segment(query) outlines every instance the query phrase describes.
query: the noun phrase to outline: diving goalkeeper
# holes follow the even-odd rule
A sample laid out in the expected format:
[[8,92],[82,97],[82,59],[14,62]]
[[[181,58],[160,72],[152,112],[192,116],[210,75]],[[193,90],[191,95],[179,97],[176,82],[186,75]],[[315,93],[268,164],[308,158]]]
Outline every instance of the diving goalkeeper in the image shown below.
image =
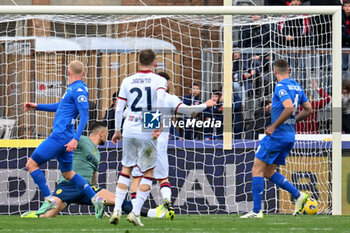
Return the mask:
[[[107,190],[97,186],[98,170],[98,166],[100,162],[100,153],[97,147],[99,145],[104,145],[106,141],[108,133],[107,129],[103,123],[99,122],[96,122],[91,125],[89,137],[81,136],[76,150],[74,154],[73,163],[73,170],[84,178],[89,184],[96,194],[106,200],[106,205],[114,205],[115,199],[115,195]],[[59,179],[57,187],[52,195],[57,203],[57,207],[43,214],[37,214],[37,211],[29,211],[20,216],[26,218],[49,217],[54,217],[62,211],[66,207],[73,203],[78,204],[92,205],[91,199],[85,193],[80,190],[73,184],[67,180],[61,175]],[[124,201],[122,208],[125,213],[130,213],[132,209],[132,205],[130,201]],[[147,217],[147,212],[142,214]]]

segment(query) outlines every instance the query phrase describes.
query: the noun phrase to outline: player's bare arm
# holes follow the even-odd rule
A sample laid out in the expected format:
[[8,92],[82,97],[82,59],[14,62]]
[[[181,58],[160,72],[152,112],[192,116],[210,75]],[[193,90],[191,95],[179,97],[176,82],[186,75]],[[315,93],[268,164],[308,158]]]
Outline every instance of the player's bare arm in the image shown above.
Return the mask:
[[298,122],[301,121],[309,117],[313,112],[313,110],[310,102],[308,101],[300,105],[303,107],[303,110],[297,115],[295,119],[297,123]]
[[24,104],[24,112],[35,110],[50,112],[56,112],[59,105],[59,101],[58,103],[44,104],[40,104],[28,102]]
[[284,109],[280,116],[277,119],[272,125],[265,130],[266,135],[272,135],[276,128],[283,123],[288,119],[290,118],[290,117],[293,113],[294,112],[292,100],[291,99],[287,99],[282,103],[284,107]]
[[115,144],[119,143],[122,139],[122,135],[120,130],[117,131],[116,130],[112,138],[112,143]]
[[191,106],[181,103],[177,109],[177,112],[183,114],[190,115],[197,114],[201,112],[207,108],[207,107],[211,107],[217,104],[214,100],[210,99],[205,102],[205,103],[197,105],[193,105]]

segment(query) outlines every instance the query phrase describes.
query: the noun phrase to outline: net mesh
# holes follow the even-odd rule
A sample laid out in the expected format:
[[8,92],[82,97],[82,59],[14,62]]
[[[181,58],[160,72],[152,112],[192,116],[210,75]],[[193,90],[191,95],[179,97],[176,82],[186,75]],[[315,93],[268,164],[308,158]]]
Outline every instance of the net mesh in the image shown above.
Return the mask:
[[[158,55],[156,72],[164,71],[170,75],[170,92],[186,100],[188,104],[196,104],[211,98],[212,93],[220,93],[223,82],[223,16],[193,16],[173,15],[169,16],[65,15],[0,15],[0,130],[2,138],[15,139],[44,139],[50,134],[55,113],[37,112],[23,113],[24,102],[52,103],[59,101],[67,87],[67,65],[74,60],[80,60],[86,65],[86,82],[89,88],[90,123],[95,120],[104,120],[108,123],[110,139],[114,131],[113,111],[113,95],[118,89],[123,79],[137,70],[137,54],[141,49],[152,48]],[[234,15],[232,20],[233,52],[233,150],[227,151],[222,150],[222,129],[177,128],[169,143],[169,178],[172,185],[174,207],[180,214],[195,213],[241,213],[252,209],[251,182],[251,172],[258,136],[270,124],[269,107],[275,82],[271,66],[277,58],[288,59],[292,77],[301,84],[312,102],[315,110],[312,117],[298,126],[298,132],[308,134],[331,133],[331,109],[329,105],[332,85],[330,17],[326,15],[282,15],[272,16]],[[287,166],[279,170],[295,185],[308,192],[320,202],[322,213],[331,213],[331,164],[329,142],[322,140],[312,141],[308,139],[297,143],[287,162]],[[17,214],[29,209],[36,210],[42,198],[28,173],[24,170],[27,159],[34,149],[5,147],[1,149],[0,188],[0,213],[5,214]],[[117,174],[121,167],[121,148],[116,148],[108,142],[101,150],[101,160],[99,182],[102,187],[114,193]],[[263,208],[270,213],[292,213],[291,196],[267,181]],[[54,190],[59,171],[57,162],[51,161],[43,167],[49,182],[50,190]],[[218,108],[195,116],[196,119],[222,119],[222,111]],[[93,211],[89,207],[72,205],[63,213],[84,214]],[[146,207],[153,207],[160,203],[158,187],[154,187]],[[189,93],[194,83],[199,84],[200,92],[196,98]]]

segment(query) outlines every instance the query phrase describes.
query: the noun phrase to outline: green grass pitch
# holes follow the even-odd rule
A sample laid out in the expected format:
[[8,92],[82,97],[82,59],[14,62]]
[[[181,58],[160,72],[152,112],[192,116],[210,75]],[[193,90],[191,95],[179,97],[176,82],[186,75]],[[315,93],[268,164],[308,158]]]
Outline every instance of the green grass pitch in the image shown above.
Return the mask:
[[142,232],[196,232],[200,233],[209,232],[250,232],[254,233],[261,232],[327,232],[335,233],[338,232],[350,232],[350,216],[324,216],[320,215],[310,216],[298,216],[296,217],[284,215],[268,215],[263,219],[239,219],[239,215],[177,215],[174,221],[163,219],[153,219],[141,218],[146,227],[135,227],[125,220],[127,216],[123,215],[120,224],[116,226],[109,224],[108,217],[98,221],[94,216],[59,216],[55,218],[47,219],[24,219],[17,216],[0,216],[0,232],[34,232],[38,233],[45,232],[51,233],[72,232],[76,233],[81,232],[92,232],[96,233],[103,232],[121,232],[125,233]]

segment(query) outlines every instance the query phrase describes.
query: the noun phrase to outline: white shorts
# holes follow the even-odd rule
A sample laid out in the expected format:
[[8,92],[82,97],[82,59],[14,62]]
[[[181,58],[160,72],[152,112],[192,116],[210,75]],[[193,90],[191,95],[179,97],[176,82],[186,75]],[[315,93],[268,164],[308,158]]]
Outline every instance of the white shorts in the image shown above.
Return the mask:
[[156,150],[157,146],[157,139],[147,139],[127,138],[123,138],[122,142],[123,142],[122,165],[126,167],[131,167],[138,166],[141,171],[144,172],[150,169],[155,167],[156,160],[157,156]]
[[[169,168],[168,155],[167,151],[161,151],[157,152],[157,159],[155,164],[154,175],[154,179],[159,180],[167,179],[169,175]],[[138,167],[134,167],[132,174],[133,177],[138,177],[143,176],[143,174]]]

